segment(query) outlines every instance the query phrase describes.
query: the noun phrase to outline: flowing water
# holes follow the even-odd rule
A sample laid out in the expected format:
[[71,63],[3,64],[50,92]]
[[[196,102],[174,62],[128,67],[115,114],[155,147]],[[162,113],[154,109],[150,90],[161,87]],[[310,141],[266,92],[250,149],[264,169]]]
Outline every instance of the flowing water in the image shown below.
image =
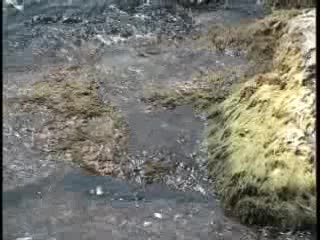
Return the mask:
[[39,150],[33,138],[41,127],[53,117],[48,113],[6,112],[3,119],[4,159],[3,164],[4,178],[3,193],[4,239],[181,239],[275,239],[275,237],[264,235],[255,229],[240,225],[237,220],[226,216],[207,176],[205,146],[203,132],[206,123],[204,116],[195,116],[190,105],[170,109],[151,110],[142,100],[145,85],[152,83],[165,87],[178,82],[191,80],[194,73],[226,67],[246,69],[247,65],[244,58],[221,54],[193,47],[192,37],[207,30],[210,23],[232,24],[263,15],[252,1],[239,2],[230,9],[220,9],[213,5],[207,8],[195,10],[191,14],[189,10],[178,7],[170,1],[151,1],[147,5],[135,0],[91,1],[78,0],[68,1],[57,0],[25,1],[23,12],[7,8],[4,17],[4,100],[19,97],[22,89],[26,89],[33,83],[42,79],[45,74],[60,66],[88,66],[98,72],[97,82],[101,99],[117,106],[126,120],[130,130],[128,154],[132,168],[138,168],[149,162],[160,162],[169,169],[162,180],[149,183],[143,180],[142,174],[133,174],[126,180],[103,176],[94,176],[78,167],[53,159],[51,155]]

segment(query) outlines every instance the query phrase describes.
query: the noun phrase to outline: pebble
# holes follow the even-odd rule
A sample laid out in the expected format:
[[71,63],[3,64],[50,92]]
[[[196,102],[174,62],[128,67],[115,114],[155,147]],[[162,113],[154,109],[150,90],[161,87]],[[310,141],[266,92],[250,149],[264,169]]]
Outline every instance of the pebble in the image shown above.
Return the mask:
[[96,195],[98,195],[99,196],[104,194],[103,190],[101,186],[97,186],[96,189]]
[[154,213],[154,217],[160,219],[164,218],[162,217],[164,216],[160,213]]
[[205,192],[204,188],[199,185],[198,184],[195,188],[195,190],[200,192],[201,194],[206,195],[206,190]]
[[152,111],[152,106],[148,106],[145,108],[145,112],[148,113]]
[[145,227],[147,227],[152,225],[152,222],[146,221],[143,223],[144,228]]
[[70,17],[64,17],[62,21],[62,23],[66,23],[70,24],[74,23],[78,23],[82,22],[82,19],[80,18],[74,17],[76,18]]

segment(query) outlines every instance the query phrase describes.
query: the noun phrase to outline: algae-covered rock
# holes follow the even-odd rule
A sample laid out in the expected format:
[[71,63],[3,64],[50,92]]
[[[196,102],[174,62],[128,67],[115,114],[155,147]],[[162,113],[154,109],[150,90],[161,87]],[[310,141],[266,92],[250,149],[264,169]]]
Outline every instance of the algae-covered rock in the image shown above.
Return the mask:
[[43,112],[52,116],[50,121],[46,122],[37,133],[35,137],[36,145],[43,151],[53,154],[55,158],[65,161],[69,161],[77,164],[97,174],[120,176],[122,175],[121,162],[125,154],[126,138],[126,127],[125,123],[115,108],[107,103],[103,103],[99,97],[97,81],[95,73],[92,69],[68,68],[60,68],[52,71],[49,75],[45,76],[43,81],[36,82],[31,88],[30,94],[20,99],[18,103],[22,111],[35,112]]
[[315,147],[315,10],[307,10],[301,11],[291,10],[289,11],[277,11],[265,18],[249,24],[242,24],[234,27],[214,26],[209,34],[212,46],[218,50],[230,49],[236,51],[244,50],[250,61],[250,68],[243,71],[236,69],[224,69],[208,72],[195,77],[192,82],[180,82],[166,89],[154,86],[147,89],[145,100],[153,104],[168,107],[184,104],[193,104],[198,111],[206,111],[208,120],[207,135],[210,174],[225,207],[233,212],[245,223],[267,225],[303,227],[316,223]]
[[240,23],[237,25],[226,26],[219,24],[211,26],[207,36],[200,38],[201,44],[222,52],[229,51],[237,53],[245,53],[254,64],[251,75],[253,75],[259,72],[268,72],[272,67],[271,61],[273,58],[278,41],[287,30],[287,24],[290,19],[298,15],[301,11],[292,9],[294,10],[286,10],[276,11],[272,14],[260,20],[249,22]]
[[208,131],[209,153],[209,166],[211,174],[216,180],[216,186],[225,206],[235,212],[244,222],[258,224],[275,224],[282,226],[291,226],[304,227],[316,223],[316,191],[314,142],[315,128],[315,92],[314,88],[315,52],[315,11],[307,11],[288,21],[285,30],[276,42],[273,57],[272,68],[269,72],[258,74],[248,81],[237,91],[232,94],[221,104],[217,107],[213,108],[209,114],[211,118]]
[[180,105],[189,104],[193,105],[195,112],[205,111],[213,102],[217,103],[223,101],[233,88],[235,84],[239,82],[246,71],[240,67],[231,71],[227,67],[214,71],[209,71],[206,73],[202,73],[195,75],[191,81],[184,81],[176,83],[166,88],[162,86],[150,85],[146,86],[144,90],[145,92],[143,100],[144,101],[155,106],[161,106],[167,108],[173,108]]
[[264,3],[264,5],[274,8],[279,9],[298,8],[315,7],[316,5],[316,0],[265,0]]

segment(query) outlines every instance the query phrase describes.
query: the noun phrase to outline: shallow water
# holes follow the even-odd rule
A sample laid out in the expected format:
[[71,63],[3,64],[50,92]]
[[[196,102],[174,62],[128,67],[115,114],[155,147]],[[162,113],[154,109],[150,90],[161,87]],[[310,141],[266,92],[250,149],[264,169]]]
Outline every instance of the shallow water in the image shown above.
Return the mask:
[[[187,36],[195,29],[205,32],[208,23],[227,20],[231,23],[260,16],[254,5],[247,5],[229,10],[196,11],[193,16],[198,27],[192,26],[190,17],[184,10],[172,14],[172,9],[159,11],[158,4],[141,7],[136,1],[72,1],[71,5],[66,1],[58,0],[54,1],[26,1],[24,13],[9,12],[4,21],[4,98],[20,97],[19,89],[37,81],[52,68],[63,65],[93,66],[99,73],[100,96],[105,101],[110,101],[118,107],[130,126],[129,157],[133,165],[142,165],[151,161],[159,161],[172,169],[162,181],[147,185],[138,175],[125,180],[109,177],[93,176],[79,168],[51,158],[49,154],[41,152],[34,142],[34,136],[39,128],[53,116],[13,112],[4,115],[4,188],[3,197],[4,239],[125,239],[259,239],[257,230],[247,228],[225,215],[206,175],[206,154],[201,145],[205,120],[194,116],[191,106],[182,106],[172,110],[164,109],[149,111],[147,105],[141,101],[145,84],[154,83],[166,87],[179,81],[191,80],[192,74],[201,71],[218,69],[225,66],[246,68],[246,63],[244,59],[191,48],[188,44],[170,45],[153,41],[156,36],[172,40]],[[121,38],[123,42],[114,42]]]

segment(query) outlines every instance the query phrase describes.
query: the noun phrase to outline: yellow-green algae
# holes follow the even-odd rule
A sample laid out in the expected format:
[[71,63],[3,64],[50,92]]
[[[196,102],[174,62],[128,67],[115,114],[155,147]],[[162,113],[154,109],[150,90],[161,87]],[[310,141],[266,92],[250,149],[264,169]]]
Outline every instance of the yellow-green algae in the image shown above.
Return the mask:
[[298,41],[292,34],[284,34],[275,50],[273,70],[268,73],[257,75],[250,80],[218,106],[214,106],[209,112],[210,120],[208,132],[209,156],[209,167],[210,173],[216,180],[216,186],[225,206],[230,209],[246,223],[265,224],[275,224],[282,226],[292,226],[303,227],[316,222],[316,185],[314,161],[314,153],[307,138],[315,129],[314,109],[315,95],[313,91],[303,84],[305,76]]
[[245,52],[249,60],[253,62],[254,68],[246,74],[251,76],[257,73],[266,72],[272,69],[272,59],[279,40],[286,31],[288,21],[302,12],[295,9],[283,10],[275,11],[271,14],[260,20],[245,22],[241,22],[236,25],[227,26],[220,24],[212,25],[207,35],[200,38],[199,42],[202,46],[206,46],[210,49],[214,49],[220,51],[225,51],[227,48],[237,52]]
[[300,14],[300,11],[292,11],[277,11],[263,19],[250,24],[230,27],[217,28],[209,34],[209,39],[214,47],[221,50],[227,48],[247,50],[247,55],[253,66],[248,72],[235,71],[236,80],[230,83],[237,85],[229,88],[225,88],[225,81],[230,79],[230,71],[224,70],[213,72],[197,77],[186,85],[180,83],[169,89],[152,87],[148,89],[146,98],[154,103],[167,106],[193,103],[197,110],[204,110],[208,113],[209,123],[207,130],[207,136],[209,160],[209,171],[224,205],[240,218],[243,222],[253,224],[302,227],[316,222],[316,193],[314,152],[307,138],[315,131],[315,94],[309,87],[304,85],[306,74],[300,47],[301,41],[299,33],[288,33],[289,21]]
[[270,7],[275,9],[302,8],[311,8],[316,6],[316,0],[265,0],[264,3],[265,6]]
[[215,103],[223,101],[232,89],[236,88],[243,78],[241,78],[245,72],[240,68],[236,68],[232,70],[226,68],[222,68],[216,71],[210,71],[206,73],[196,74],[191,81],[179,82],[168,88],[163,88],[163,86],[151,85],[147,85],[144,90],[144,100],[156,106],[169,107],[167,108],[178,106],[178,105],[189,104],[193,105],[195,112],[199,112],[204,111],[211,106],[213,102]]
[[43,112],[51,115],[52,119],[45,124],[35,136],[38,145],[43,146],[47,145],[47,149],[43,150],[53,153],[57,159],[67,160],[78,164],[91,171],[101,175],[113,175],[120,176],[122,173],[121,166],[121,162],[125,153],[125,148],[127,140],[126,135],[126,124],[115,108],[109,104],[103,103],[99,97],[98,92],[98,87],[95,78],[95,72],[88,69],[55,69],[52,73],[43,80],[36,83],[31,87],[31,94],[14,101],[15,106],[18,103],[22,111],[35,112]]

